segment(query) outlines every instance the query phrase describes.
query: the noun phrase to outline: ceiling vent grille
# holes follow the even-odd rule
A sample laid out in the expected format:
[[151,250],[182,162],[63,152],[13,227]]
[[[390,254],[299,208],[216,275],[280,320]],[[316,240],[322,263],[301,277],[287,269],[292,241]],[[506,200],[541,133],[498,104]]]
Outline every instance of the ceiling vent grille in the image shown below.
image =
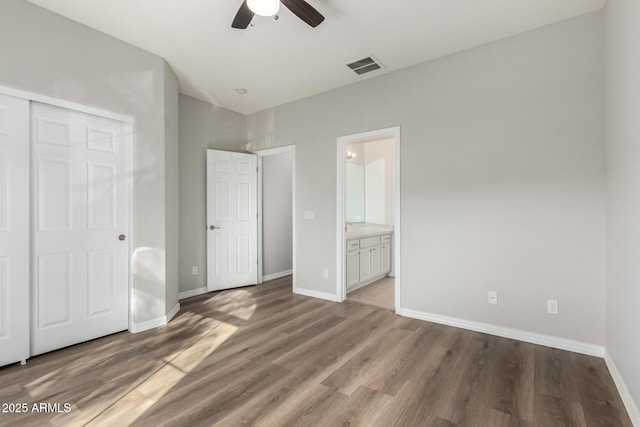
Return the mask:
[[382,66],[376,59],[371,56],[355,61],[346,65],[357,74],[360,75],[382,68]]

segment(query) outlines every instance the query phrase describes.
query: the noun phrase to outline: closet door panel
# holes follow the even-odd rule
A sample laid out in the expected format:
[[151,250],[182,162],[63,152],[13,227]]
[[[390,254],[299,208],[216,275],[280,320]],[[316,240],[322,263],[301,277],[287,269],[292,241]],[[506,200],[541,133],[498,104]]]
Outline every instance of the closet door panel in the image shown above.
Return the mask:
[[39,354],[123,330],[128,329],[129,259],[128,239],[129,229],[129,162],[125,123],[45,104],[31,103],[33,189],[31,208],[34,214],[32,257],[33,264],[31,355]]
[[29,104],[26,100],[0,95],[0,366],[26,360],[29,355]]

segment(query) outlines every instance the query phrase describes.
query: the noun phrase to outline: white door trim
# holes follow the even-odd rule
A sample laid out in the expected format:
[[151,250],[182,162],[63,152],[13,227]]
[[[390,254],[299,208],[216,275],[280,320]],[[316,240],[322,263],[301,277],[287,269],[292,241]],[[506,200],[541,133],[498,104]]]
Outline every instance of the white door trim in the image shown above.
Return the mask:
[[346,280],[345,276],[346,266],[345,231],[344,227],[346,219],[345,182],[345,173],[346,167],[345,156],[346,144],[351,143],[382,139],[391,137],[395,139],[395,152],[396,172],[395,183],[396,189],[395,194],[394,246],[395,298],[395,312],[400,314],[401,306],[401,225],[401,137],[400,126],[387,128],[337,137],[337,155],[336,160],[337,164],[336,213],[336,294],[338,302],[343,302],[346,298]]
[[262,284],[264,279],[263,274],[263,256],[262,252],[263,238],[263,228],[262,221],[263,215],[262,208],[263,196],[262,181],[263,170],[262,161],[263,157],[287,153],[293,153],[292,166],[292,259],[292,273],[293,291],[296,292],[296,218],[295,212],[296,206],[296,194],[295,190],[296,184],[296,174],[295,145],[284,146],[260,150],[254,152],[258,157],[258,284]]
[[[135,290],[135,277],[132,262],[134,252],[135,232],[135,187],[134,183],[135,175],[134,167],[135,163],[135,152],[134,148],[135,142],[134,134],[135,124],[135,120],[133,117],[115,113],[109,111],[64,100],[33,92],[0,85],[0,93],[34,102],[39,102],[101,117],[120,121],[125,124],[126,144],[128,145],[127,162],[128,188],[130,197],[129,212],[128,246],[129,288],[129,331],[133,331],[137,329],[133,321],[136,308]],[[31,174],[31,168],[29,163],[29,169]]]
[[112,119],[131,124],[134,124],[134,119],[129,116],[123,115],[73,102],[55,98],[49,96],[0,85],[0,93],[11,96],[41,103],[48,104],[76,111],[94,115],[105,118]]

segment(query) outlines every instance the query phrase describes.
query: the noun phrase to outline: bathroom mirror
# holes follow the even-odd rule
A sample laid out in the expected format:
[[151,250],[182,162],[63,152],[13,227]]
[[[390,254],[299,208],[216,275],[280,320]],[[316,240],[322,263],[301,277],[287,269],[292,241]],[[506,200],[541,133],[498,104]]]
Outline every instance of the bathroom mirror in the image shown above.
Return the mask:
[[365,221],[365,178],[364,165],[350,162],[346,162],[346,221],[352,223]]

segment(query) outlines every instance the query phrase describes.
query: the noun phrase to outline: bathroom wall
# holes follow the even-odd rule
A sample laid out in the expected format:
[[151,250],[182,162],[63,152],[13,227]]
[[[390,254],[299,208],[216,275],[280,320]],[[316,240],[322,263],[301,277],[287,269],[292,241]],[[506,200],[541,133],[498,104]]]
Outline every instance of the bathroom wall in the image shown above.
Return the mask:
[[365,184],[365,201],[366,223],[393,225],[395,216],[396,174],[395,153],[396,146],[393,139],[368,142],[364,144]]
[[[361,142],[347,144],[346,150],[355,153],[357,157],[346,159],[346,163],[364,165],[364,223],[393,225],[395,214],[396,173],[395,156],[395,141],[391,139]],[[347,198],[347,209],[349,212],[349,204],[354,201]],[[347,186],[349,186],[349,172],[347,168]],[[350,191],[347,190],[347,197]]]

